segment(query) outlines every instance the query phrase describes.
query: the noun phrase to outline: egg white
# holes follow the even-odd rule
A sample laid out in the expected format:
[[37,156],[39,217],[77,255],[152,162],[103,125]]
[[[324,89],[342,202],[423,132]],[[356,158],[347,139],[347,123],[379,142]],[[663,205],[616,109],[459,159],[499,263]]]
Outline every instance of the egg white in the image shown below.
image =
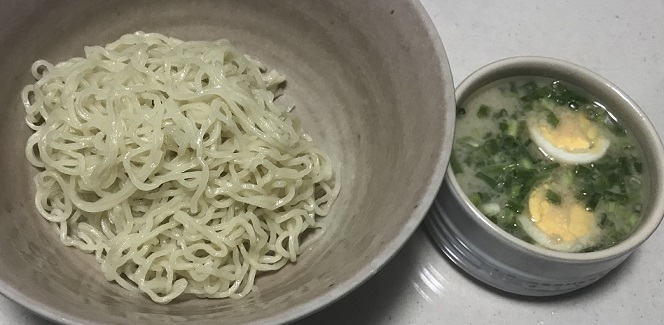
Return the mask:
[[530,118],[527,122],[528,129],[532,140],[540,149],[545,155],[556,161],[569,164],[585,164],[593,162],[603,157],[610,145],[610,140],[603,136],[600,136],[589,149],[569,151],[564,148],[561,148],[552,143],[541,134],[538,123],[540,122],[535,118]]
[[[565,252],[577,252],[597,244],[601,236],[601,229],[598,224],[596,215],[587,211],[579,201],[575,199],[570,189],[563,185],[555,182],[545,182],[533,190],[528,199],[527,215],[517,215],[517,220],[527,234],[539,245],[549,249]],[[553,190],[561,196],[561,202],[557,204],[549,202],[545,194],[548,189]],[[579,236],[571,229],[583,226],[586,232]],[[582,215],[586,216],[585,220],[578,218]],[[557,227],[551,228],[552,221]],[[554,221],[561,221],[566,223],[558,223]],[[544,208],[545,203],[549,208]],[[537,212],[537,217],[532,216]],[[569,238],[570,234],[574,238]],[[540,222],[535,221],[539,218]]]
[[525,232],[540,246],[553,250],[564,252],[578,252],[583,250],[596,244],[600,236],[600,228],[592,228],[585,236],[579,237],[575,240],[571,241],[565,241],[558,238],[553,238],[538,228],[537,226],[529,216],[524,215],[520,215],[516,218]]

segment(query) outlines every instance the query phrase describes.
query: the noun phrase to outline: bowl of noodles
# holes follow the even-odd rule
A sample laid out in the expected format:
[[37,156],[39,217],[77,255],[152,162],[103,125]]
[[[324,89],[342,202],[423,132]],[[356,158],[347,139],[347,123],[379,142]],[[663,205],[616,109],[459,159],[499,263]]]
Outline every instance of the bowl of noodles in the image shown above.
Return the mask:
[[0,61],[0,92],[5,112],[1,124],[3,157],[0,161],[3,185],[0,237],[0,293],[46,318],[63,324],[178,323],[276,324],[296,320],[337,300],[374,274],[399,249],[422,220],[442,180],[450,153],[454,120],[453,84],[445,53],[434,27],[419,2],[287,1],[263,3],[235,1],[154,2],[146,1],[93,1],[73,4],[30,1],[3,4]]

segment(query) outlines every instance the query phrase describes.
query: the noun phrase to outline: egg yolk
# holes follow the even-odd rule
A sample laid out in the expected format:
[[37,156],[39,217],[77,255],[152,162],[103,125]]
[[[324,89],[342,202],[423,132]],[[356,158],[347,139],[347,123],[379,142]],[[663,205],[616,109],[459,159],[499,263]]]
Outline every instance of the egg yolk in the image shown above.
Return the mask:
[[556,113],[559,123],[555,128],[543,119],[538,122],[538,127],[541,134],[549,143],[556,147],[570,152],[590,149],[600,136],[598,128],[589,120],[581,114],[573,111],[564,110]]
[[529,199],[529,208],[531,215],[531,219],[536,226],[552,240],[557,241],[571,242],[587,235],[595,225],[595,218],[593,214],[585,209],[579,202],[565,202],[557,205],[548,201],[546,197],[546,191],[550,187],[547,185],[543,185],[534,190]]

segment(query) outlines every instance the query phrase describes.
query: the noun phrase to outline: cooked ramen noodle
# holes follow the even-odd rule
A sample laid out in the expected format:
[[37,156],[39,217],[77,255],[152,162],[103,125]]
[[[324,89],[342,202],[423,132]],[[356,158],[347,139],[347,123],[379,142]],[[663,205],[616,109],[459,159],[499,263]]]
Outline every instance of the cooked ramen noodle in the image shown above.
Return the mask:
[[283,76],[240,52],[227,40],[186,42],[159,34],[136,32],[107,45],[86,47],[84,56],[54,64],[39,59],[31,68],[36,82],[23,88],[22,96],[28,126],[34,131],[26,146],[27,159],[40,170],[35,178],[37,211],[53,226],[64,244],[95,255],[106,278],[129,290],[145,292],[155,302],[166,303],[184,293],[209,298],[243,297],[253,289],[257,273],[279,269],[289,262],[295,262],[303,247],[316,239],[325,228],[319,217],[326,216],[339,191],[338,181],[328,156],[317,148],[288,108],[273,102],[282,90]]

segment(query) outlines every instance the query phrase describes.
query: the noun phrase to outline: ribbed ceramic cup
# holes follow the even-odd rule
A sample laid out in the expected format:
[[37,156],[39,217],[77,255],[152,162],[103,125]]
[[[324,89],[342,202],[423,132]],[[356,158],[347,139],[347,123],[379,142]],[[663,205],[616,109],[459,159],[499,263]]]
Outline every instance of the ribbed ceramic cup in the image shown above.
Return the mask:
[[586,91],[601,102],[633,133],[644,153],[646,192],[642,221],[633,234],[621,243],[604,250],[584,253],[568,253],[549,250],[523,241],[507,233],[484,216],[471,202],[457,182],[454,174],[449,167],[441,188],[425,222],[432,235],[447,256],[462,269],[478,279],[496,288],[516,294],[535,296],[546,296],[566,293],[586,286],[598,280],[622,262],[657,229],[664,214],[664,150],[659,136],[640,108],[623,92],[610,82],[590,71],[570,63],[546,57],[516,57],[495,62],[483,67],[464,80],[456,90],[457,104],[461,104],[479,90],[494,82],[505,78],[530,76],[550,78],[563,81]]

